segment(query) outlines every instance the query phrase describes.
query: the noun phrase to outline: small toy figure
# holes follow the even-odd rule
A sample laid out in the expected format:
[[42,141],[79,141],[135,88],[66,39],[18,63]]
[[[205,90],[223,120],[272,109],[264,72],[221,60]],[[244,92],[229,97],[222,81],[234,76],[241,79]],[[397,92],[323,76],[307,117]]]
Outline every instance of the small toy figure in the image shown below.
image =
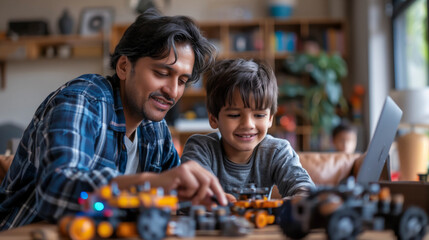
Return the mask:
[[422,239],[426,232],[426,226],[428,222],[427,216],[424,210],[417,207],[410,207],[404,210],[403,205],[404,198],[403,195],[395,195],[391,196],[388,188],[382,188],[377,184],[372,184],[364,187],[355,183],[354,178],[350,177],[345,184],[340,185],[336,187],[321,187],[311,192],[308,197],[298,198],[298,197],[285,201],[279,213],[280,225],[285,235],[293,239],[303,238],[309,233],[311,229],[320,228],[325,228],[328,239],[334,240],[339,239],[355,239],[357,235],[367,229],[378,230],[392,229],[398,239]]

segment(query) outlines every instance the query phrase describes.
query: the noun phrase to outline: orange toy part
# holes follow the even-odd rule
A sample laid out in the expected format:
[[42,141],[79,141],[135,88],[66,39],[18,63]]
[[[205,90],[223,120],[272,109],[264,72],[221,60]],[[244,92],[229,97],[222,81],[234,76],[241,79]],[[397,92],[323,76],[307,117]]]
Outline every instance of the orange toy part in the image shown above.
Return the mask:
[[59,229],[60,235],[64,236],[68,236],[68,229],[71,222],[74,218],[74,216],[70,215],[68,215],[61,218],[58,225],[59,225]]
[[69,235],[72,240],[88,240],[94,238],[95,234],[95,225],[93,221],[88,217],[75,217],[71,222],[68,229]]
[[135,222],[120,222],[118,226],[116,232],[117,237],[121,238],[134,237],[138,237],[138,235]]
[[268,213],[265,211],[257,211],[254,218],[254,223],[257,228],[261,228],[265,227],[268,223]]
[[106,221],[102,221],[104,222],[100,222],[97,227],[97,232],[98,236],[102,237],[103,238],[108,238],[112,236],[114,231],[114,229],[111,223],[110,223]]

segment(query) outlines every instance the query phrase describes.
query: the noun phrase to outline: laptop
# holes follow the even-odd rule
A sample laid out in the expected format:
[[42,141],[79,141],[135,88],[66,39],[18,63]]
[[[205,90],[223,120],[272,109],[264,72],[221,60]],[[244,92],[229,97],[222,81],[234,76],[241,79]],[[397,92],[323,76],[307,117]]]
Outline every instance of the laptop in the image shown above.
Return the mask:
[[[402,115],[402,111],[392,99],[388,95],[382,109],[374,134],[368,146],[367,152],[359,171],[356,180],[356,182],[363,184],[368,184],[372,182],[378,182],[387,159],[392,142],[393,143]],[[388,170],[389,166],[387,166]]]

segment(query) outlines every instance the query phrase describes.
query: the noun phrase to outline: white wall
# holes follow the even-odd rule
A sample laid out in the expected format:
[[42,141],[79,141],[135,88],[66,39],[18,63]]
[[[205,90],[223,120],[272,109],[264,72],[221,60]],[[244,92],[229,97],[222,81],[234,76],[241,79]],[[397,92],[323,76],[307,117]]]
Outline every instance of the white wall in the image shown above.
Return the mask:
[[5,123],[13,123],[22,128],[26,127],[30,121],[34,112],[39,105],[49,93],[55,90],[64,83],[84,73],[102,73],[102,67],[101,59],[77,60],[61,60],[45,59],[47,60],[27,61],[8,61],[6,67],[6,73],[7,85],[5,90],[0,91],[0,124]]
[[390,20],[388,16],[386,16],[385,9],[385,1],[381,0],[370,0],[368,6],[368,25],[369,33],[368,37],[369,67],[368,91],[369,97],[369,112],[370,134],[373,135],[385,98],[389,95],[389,91],[392,87],[393,81],[393,77],[391,67],[392,60],[391,31]]
[[[393,76],[392,75],[392,54],[390,17],[385,14],[386,0],[353,0],[350,5],[351,10],[351,35],[352,41],[351,56],[353,64],[351,66],[351,75],[354,83],[363,85],[366,90],[364,105],[364,126],[366,142],[368,142],[372,135],[379,117],[384,100],[391,88]],[[364,149],[366,148],[366,143]]]

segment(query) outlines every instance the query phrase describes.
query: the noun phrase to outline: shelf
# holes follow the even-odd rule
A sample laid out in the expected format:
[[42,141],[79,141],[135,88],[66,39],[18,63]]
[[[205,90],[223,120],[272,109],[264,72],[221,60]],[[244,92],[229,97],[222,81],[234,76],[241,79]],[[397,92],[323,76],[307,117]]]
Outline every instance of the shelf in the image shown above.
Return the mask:
[[6,86],[5,72],[6,70],[6,62],[12,60],[24,60],[53,59],[85,58],[102,58],[104,55],[104,48],[105,42],[102,35],[89,36],[73,35],[59,35],[37,36],[23,36],[15,39],[5,38],[0,39],[0,88],[5,90]]
[[186,89],[183,95],[183,97],[204,97],[206,96],[206,92],[202,89],[201,90],[193,89],[189,88],[191,89]]
[[[0,40],[0,61],[17,60],[31,60],[45,58],[47,55],[47,49],[51,47],[56,48],[67,46],[71,49],[69,55],[64,55],[68,58],[77,57],[103,57],[103,39],[101,35],[91,36],[69,35],[53,35],[51,36],[29,36],[21,37],[15,40],[10,39]],[[53,49],[53,54],[59,49]]]
[[225,57],[223,58],[237,58],[254,59],[263,59],[264,57],[263,52],[255,51],[245,51],[241,52],[230,52],[229,54],[225,54]]
[[285,52],[276,52],[274,57],[275,57],[276,60],[284,60],[291,56],[291,53]]

